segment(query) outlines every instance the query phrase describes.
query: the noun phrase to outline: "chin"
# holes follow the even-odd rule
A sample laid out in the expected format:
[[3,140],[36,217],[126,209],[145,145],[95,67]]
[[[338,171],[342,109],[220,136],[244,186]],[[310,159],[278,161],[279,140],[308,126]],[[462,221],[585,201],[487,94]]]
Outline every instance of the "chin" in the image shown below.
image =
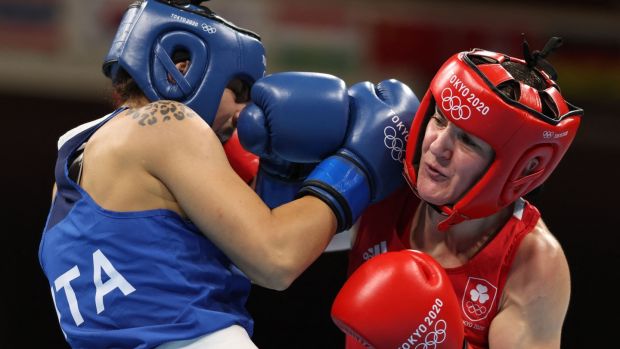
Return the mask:
[[444,201],[439,198],[435,196],[437,195],[430,195],[423,190],[418,190],[418,195],[420,199],[428,203],[435,205],[441,205]]
[[441,194],[439,190],[432,188],[428,188],[424,186],[418,186],[417,193],[421,200],[433,205],[440,206],[445,205],[450,202],[451,202],[451,198]]

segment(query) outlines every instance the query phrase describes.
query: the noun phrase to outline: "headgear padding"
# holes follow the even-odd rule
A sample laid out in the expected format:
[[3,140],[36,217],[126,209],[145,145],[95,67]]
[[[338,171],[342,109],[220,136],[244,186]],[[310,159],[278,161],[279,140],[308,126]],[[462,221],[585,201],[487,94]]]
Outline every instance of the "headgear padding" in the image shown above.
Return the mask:
[[[468,52],[461,52],[448,59],[435,75],[412,124],[406,152],[406,176],[413,189],[417,191],[417,174],[422,142],[427,124],[436,107],[447,119],[461,129],[489,144],[494,152],[494,158],[486,171],[478,181],[455,202],[436,207],[448,217],[438,227],[443,230],[464,220],[489,216],[512,203],[544,182],[555,168],[575,137],[583,111],[565,101],[556,83],[543,71],[536,67],[532,68],[540,75],[546,87],[540,91],[515,79],[501,63],[509,61],[526,65],[525,61],[498,53],[475,49]],[[517,100],[511,99],[496,87],[508,83],[518,87]],[[534,157],[539,160],[537,166],[524,176],[525,168]]]
[[[119,26],[111,47],[103,63],[103,73],[114,81],[120,68],[124,69],[135,81],[150,101],[165,99],[175,100],[185,104],[199,114],[210,126],[215,118],[222,94],[229,81],[238,77],[251,85],[265,74],[266,64],[264,48],[258,35],[235,26],[218,16],[206,7],[191,4],[187,1],[172,1],[149,0],[136,3],[128,8]],[[190,62],[188,70],[183,75],[177,68],[172,58],[175,53],[180,51],[186,53]]]

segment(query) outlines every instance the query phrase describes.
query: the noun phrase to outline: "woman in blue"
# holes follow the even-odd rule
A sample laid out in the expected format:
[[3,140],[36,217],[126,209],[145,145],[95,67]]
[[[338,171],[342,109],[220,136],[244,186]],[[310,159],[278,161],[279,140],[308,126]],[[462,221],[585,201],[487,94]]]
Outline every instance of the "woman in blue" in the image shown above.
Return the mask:
[[[56,184],[53,202],[42,237],[39,254],[40,264],[49,282],[60,325],[69,344],[75,348],[256,348],[251,339],[253,322],[244,307],[251,281],[268,288],[284,289],[322,253],[336,229],[344,230],[370,201],[387,194],[399,183],[402,164],[391,157],[391,151],[368,142],[373,154],[355,162],[339,157],[337,163],[315,170],[314,181],[303,185],[299,199],[271,210],[231,168],[220,143],[228,137],[248,99],[248,86],[252,85],[252,100],[260,78],[261,105],[251,109],[269,120],[249,128],[249,135],[262,135],[270,150],[289,145],[264,127],[304,131],[287,134],[313,145],[284,151],[294,159],[307,158],[317,161],[327,156],[319,150],[344,144],[351,160],[365,145],[350,139],[348,132],[383,145],[384,124],[396,120],[409,126],[411,119],[394,113],[402,109],[408,97],[417,108],[417,100],[406,86],[393,81],[376,90],[368,82],[350,93],[341,80],[333,76],[291,73],[264,79],[265,53],[258,35],[235,26],[194,1],[150,0],[134,3],[125,14],[102,69],[112,81],[123,105],[107,116],[70,131],[60,139],[55,175]],[[348,99],[356,99],[356,110],[350,111]],[[339,173],[350,173],[341,184]],[[373,123],[356,122],[372,116]],[[347,204],[357,202],[353,211]],[[312,144],[320,136],[321,144]]]
[[[251,348],[252,321],[244,307],[250,284],[246,276],[188,220],[188,214],[175,197],[179,191],[158,179],[192,167],[184,163],[204,154],[193,148],[187,158],[181,155],[194,143],[179,141],[180,137],[203,137],[211,142],[230,136],[233,121],[248,100],[248,86],[264,74],[263,49],[258,36],[235,27],[198,6],[188,5],[176,6],[156,1],[135,2],[126,13],[104,64],[104,73],[111,78],[123,105],[108,116],[77,128],[60,137],[56,174],[57,191],[40,247],[40,262],[50,281],[51,291],[63,331],[70,345],[77,348],[119,348],[178,347],[222,342],[225,347]],[[228,48],[206,60],[206,48],[215,45]],[[220,90],[218,94],[199,91],[205,80]],[[226,64],[242,53],[246,56],[246,64],[242,66]],[[200,24],[225,34],[221,36],[205,36]],[[193,110],[200,111],[212,120],[202,120]],[[207,65],[213,70],[206,74],[200,73]],[[235,35],[236,41],[229,40],[225,35]]]

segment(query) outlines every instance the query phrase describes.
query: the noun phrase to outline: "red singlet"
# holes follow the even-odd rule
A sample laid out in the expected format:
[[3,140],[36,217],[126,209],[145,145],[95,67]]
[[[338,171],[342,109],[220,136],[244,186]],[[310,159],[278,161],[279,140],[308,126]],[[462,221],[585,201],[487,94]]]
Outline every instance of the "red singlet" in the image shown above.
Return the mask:
[[[514,214],[500,231],[481,250],[462,266],[446,269],[461,305],[461,310],[465,331],[465,335],[471,348],[488,348],[488,332],[490,324],[498,311],[498,306],[508,274],[518,247],[525,235],[532,231],[540,217],[539,211],[525,200],[520,200],[515,203]],[[409,189],[406,188],[397,192],[385,200],[370,207],[361,218],[356,237],[349,255],[349,274],[367,260],[380,253],[412,248],[410,244],[410,225],[420,201]],[[362,348],[354,339],[347,337],[347,349]]]

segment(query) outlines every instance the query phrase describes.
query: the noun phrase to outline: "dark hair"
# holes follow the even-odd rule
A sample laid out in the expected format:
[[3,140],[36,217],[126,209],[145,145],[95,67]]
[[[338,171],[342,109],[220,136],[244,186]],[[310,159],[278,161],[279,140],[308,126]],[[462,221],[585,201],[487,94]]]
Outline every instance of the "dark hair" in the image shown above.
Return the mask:
[[250,101],[250,90],[251,86],[248,82],[239,78],[235,78],[228,83],[227,87],[234,92],[235,98],[235,103],[244,103]]
[[[532,87],[539,91],[543,90],[547,87],[544,79],[538,71],[530,68],[526,65],[519,63],[510,61],[506,61],[500,64],[513,76],[515,80],[519,81]],[[509,97],[514,100],[518,100],[520,92],[519,85],[513,82],[511,83],[501,84],[497,87]]]
[[[117,100],[118,100],[117,104],[122,104],[132,98],[144,95],[141,89],[135,81],[124,69],[120,68],[112,83],[113,90]],[[189,59],[189,52],[185,50],[177,50],[172,55],[172,59],[175,64]]]
[[[550,96],[546,93],[539,93],[548,87],[545,79],[537,69],[531,68],[527,65],[516,62],[506,61],[500,64],[517,80],[532,87],[538,91],[542,103],[542,114],[555,119],[560,117],[559,112]],[[498,89],[510,98],[516,101],[520,99],[520,89],[518,84],[514,81],[498,85]]]
[[[547,86],[545,80],[538,71],[524,64],[510,61],[506,61],[500,64],[514,77],[514,79],[532,87],[539,91],[544,90]],[[498,87],[499,90],[511,99],[516,100],[520,99],[520,88],[516,82],[512,81],[507,83],[501,84]],[[548,99],[546,94],[540,94],[541,99],[543,102],[543,114],[551,116],[558,116],[550,106],[552,103]],[[541,184],[525,195],[525,199],[532,201],[543,191],[544,184]]]
[[[118,72],[115,79],[112,83],[114,98],[116,106],[120,106],[130,99],[144,95],[141,89],[135,81],[122,67]],[[236,78],[231,80],[226,87],[234,92],[235,98],[235,102],[240,103],[244,103],[250,101],[250,94],[251,84],[241,78]]]
[[112,82],[113,93],[115,96],[115,103],[119,105],[124,103],[131,98],[140,96],[144,94],[138,85],[135,81],[123,68],[119,69],[117,74]]

